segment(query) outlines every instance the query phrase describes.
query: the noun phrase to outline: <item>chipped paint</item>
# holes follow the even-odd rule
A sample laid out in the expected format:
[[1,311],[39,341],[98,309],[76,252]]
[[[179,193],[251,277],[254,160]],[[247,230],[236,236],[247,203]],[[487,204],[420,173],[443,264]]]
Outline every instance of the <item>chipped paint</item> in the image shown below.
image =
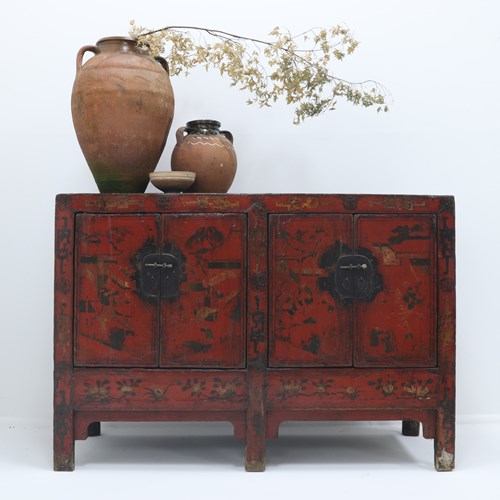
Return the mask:
[[437,460],[436,469],[442,471],[450,471],[454,469],[454,462],[455,458],[453,453],[449,453],[444,448],[438,456],[437,455]]
[[378,248],[379,251],[382,257],[384,267],[385,266],[401,266],[401,260],[398,256],[397,252],[396,252],[389,246],[381,243],[379,244],[374,244],[374,247]]
[[444,300],[446,308],[444,312],[438,314],[438,324],[439,334],[442,341],[444,345],[448,346],[453,344],[455,340],[455,315],[454,311],[450,310],[447,303],[447,299]]
[[320,204],[317,198],[312,198],[293,197],[289,197],[286,202],[277,202],[276,205],[277,208],[285,208],[289,211],[301,210],[304,209],[317,208]]
[[370,206],[375,207],[381,207],[387,210],[412,211],[419,208],[423,208],[427,207],[427,203],[425,200],[410,196],[402,196],[394,197],[392,196],[382,197],[382,201],[377,200],[370,202]]
[[128,209],[130,208],[137,209],[137,211],[141,211],[144,205],[142,200],[138,198],[127,196],[129,195],[118,195],[120,196],[104,197],[95,197],[85,202],[85,207],[89,209],[99,209],[104,211],[112,209]]
[[57,455],[54,458],[54,470],[57,471],[73,471],[75,467],[74,460],[73,456],[69,456]]
[[226,197],[217,198],[206,196],[198,196],[193,200],[186,200],[182,202],[185,207],[194,207],[198,209],[204,210],[209,209],[215,209],[223,211],[232,210],[237,210],[240,206],[240,202],[236,200],[232,200]]

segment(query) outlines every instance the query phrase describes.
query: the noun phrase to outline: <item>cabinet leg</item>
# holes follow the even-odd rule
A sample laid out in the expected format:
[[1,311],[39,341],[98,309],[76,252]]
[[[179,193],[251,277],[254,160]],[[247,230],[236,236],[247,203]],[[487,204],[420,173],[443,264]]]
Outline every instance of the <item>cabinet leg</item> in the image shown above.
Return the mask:
[[249,472],[261,472],[265,470],[266,440],[266,412],[264,407],[265,395],[265,381],[263,371],[250,367],[247,374],[248,380],[248,404],[246,414],[246,454],[245,469]]
[[53,450],[54,470],[59,471],[73,471],[75,466],[74,453],[74,444],[75,440],[74,427],[74,417],[73,410],[69,402],[71,401],[71,394],[69,390],[70,384],[70,376],[68,371],[62,370],[57,370],[55,374],[55,381],[53,427],[53,440],[54,448]]
[[406,436],[410,436],[414,437],[419,436],[420,428],[420,424],[418,421],[408,420],[404,420],[402,423],[402,435]]
[[93,422],[89,424],[88,429],[88,435],[89,437],[93,437],[100,436],[101,434],[101,423],[99,422]]
[[53,458],[54,462],[53,466],[55,471],[73,471],[75,467],[74,450],[73,416],[68,414],[60,413],[56,412],[54,416],[54,453]]
[[452,471],[455,466],[455,417],[454,412],[447,412],[439,409],[437,417],[437,422],[436,437],[434,441],[435,467],[436,471]]
[[249,403],[246,415],[246,458],[245,467],[247,472],[261,472],[265,470],[266,440],[266,414],[263,403],[264,397],[263,385],[264,386],[263,374],[254,372],[249,382]]
[[253,417],[247,419],[246,450],[246,457],[245,468],[247,472],[263,472],[265,469],[265,456],[266,452],[265,445],[265,422],[263,416],[259,415],[253,415]]

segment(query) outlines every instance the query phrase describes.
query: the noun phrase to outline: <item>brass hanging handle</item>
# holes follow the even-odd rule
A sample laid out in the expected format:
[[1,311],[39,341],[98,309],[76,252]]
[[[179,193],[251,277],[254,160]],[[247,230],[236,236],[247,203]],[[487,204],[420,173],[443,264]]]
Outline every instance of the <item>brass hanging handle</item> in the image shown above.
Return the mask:
[[160,56],[156,56],[155,59],[156,61],[160,63],[163,68],[167,73],[169,75],[170,75],[169,71],[169,67],[168,63],[165,58],[164,58]]
[[150,267],[167,268],[173,268],[174,266],[173,264],[169,263],[161,263],[156,262],[152,263],[145,263],[145,267]]
[[76,70],[77,72],[81,69],[83,60],[83,57],[86,52],[91,52],[95,54],[93,55],[97,55],[100,51],[96,46],[92,45],[87,45],[80,48],[80,49],[77,54],[76,61]]
[[364,263],[360,264],[353,264],[351,263],[347,265],[340,265],[339,268],[342,269],[347,269],[351,270],[358,269],[366,269],[368,268],[368,264]]

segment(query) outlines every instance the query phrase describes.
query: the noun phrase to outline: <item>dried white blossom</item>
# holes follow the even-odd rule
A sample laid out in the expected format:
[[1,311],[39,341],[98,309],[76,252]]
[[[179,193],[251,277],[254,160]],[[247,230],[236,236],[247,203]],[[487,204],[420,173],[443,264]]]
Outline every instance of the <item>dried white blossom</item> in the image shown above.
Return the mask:
[[[377,111],[388,111],[385,91],[381,85],[373,81],[359,83],[349,82],[333,75],[332,66],[354,52],[359,44],[345,26],[334,26],[328,29],[320,28],[310,30],[297,36],[276,26],[270,33],[270,41],[265,41],[204,28],[180,26],[167,27],[152,31],[137,25],[132,20],[130,34],[137,42],[154,56],[166,53],[171,75],[187,74],[196,66],[215,69],[230,79],[231,85],[249,91],[252,95],[246,103],[269,107],[281,97],[287,103],[295,106],[294,123],[299,124],[306,119],[334,109],[338,99],[343,98],[354,105],[361,105],[365,107],[376,107]],[[210,35],[214,40],[209,43],[204,35]]]

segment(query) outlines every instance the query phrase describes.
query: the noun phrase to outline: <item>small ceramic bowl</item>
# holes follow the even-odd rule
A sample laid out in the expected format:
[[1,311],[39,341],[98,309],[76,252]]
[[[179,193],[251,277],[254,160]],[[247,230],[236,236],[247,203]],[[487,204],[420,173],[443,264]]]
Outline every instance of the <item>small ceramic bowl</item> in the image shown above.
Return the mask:
[[165,193],[170,192],[181,192],[190,187],[194,183],[196,175],[194,172],[182,171],[160,171],[158,172],[153,172],[149,174],[150,180],[153,185]]

